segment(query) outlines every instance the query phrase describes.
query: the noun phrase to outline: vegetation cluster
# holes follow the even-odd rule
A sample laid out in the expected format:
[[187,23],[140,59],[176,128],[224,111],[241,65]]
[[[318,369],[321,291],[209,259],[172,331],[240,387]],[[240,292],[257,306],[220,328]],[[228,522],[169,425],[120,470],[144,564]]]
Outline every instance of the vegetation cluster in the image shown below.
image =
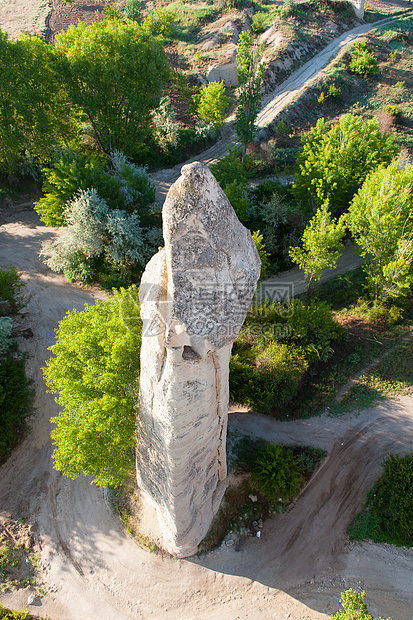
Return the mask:
[[413,547],[413,529],[412,525],[413,509],[413,454],[400,455],[389,453],[382,463],[383,474],[368,493],[361,512],[357,514],[349,527],[349,537],[353,540],[362,540],[369,539],[379,543],[388,543],[398,546]]
[[12,335],[12,330],[15,318],[19,311],[24,305],[21,288],[25,286],[15,268],[11,264],[6,270],[0,270],[0,462],[7,456],[22,434],[22,424],[29,411],[31,397],[30,380],[26,377],[25,366],[25,356],[18,351],[17,344]]
[[227,535],[232,535],[238,542],[248,536],[256,536],[258,531],[262,529],[265,519],[281,512],[285,512],[320,465],[326,455],[325,451],[307,446],[285,446],[243,436],[228,434],[228,459],[229,471],[239,480],[228,488],[224,501],[211,527],[210,531],[199,547],[201,553],[206,552],[220,545]]

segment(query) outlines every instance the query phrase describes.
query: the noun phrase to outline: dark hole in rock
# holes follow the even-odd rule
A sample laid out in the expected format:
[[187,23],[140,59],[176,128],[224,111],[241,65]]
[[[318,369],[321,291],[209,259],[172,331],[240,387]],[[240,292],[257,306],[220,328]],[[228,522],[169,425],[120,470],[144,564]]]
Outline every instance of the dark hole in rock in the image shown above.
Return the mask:
[[189,361],[200,360],[201,356],[197,353],[193,347],[186,345],[184,345],[183,350],[182,357],[185,361]]

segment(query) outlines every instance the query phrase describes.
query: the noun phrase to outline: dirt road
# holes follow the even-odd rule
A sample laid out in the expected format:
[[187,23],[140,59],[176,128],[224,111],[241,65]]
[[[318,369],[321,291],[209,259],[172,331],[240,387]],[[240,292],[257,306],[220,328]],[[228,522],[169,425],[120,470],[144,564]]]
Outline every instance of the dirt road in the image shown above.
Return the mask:
[[[38,257],[41,242],[54,233],[40,224],[34,211],[22,211],[18,222],[7,223],[0,227],[0,268],[11,262],[23,272],[27,283],[29,319],[35,338],[20,343],[30,354],[29,371],[36,384],[36,411],[31,423],[31,432],[0,471],[0,516],[22,517],[35,526],[42,546],[40,569],[43,586],[48,593],[37,607],[30,606],[31,613],[50,616],[51,620],[115,620],[125,618],[212,619],[268,619],[320,620],[336,609],[340,591],[348,587],[362,587],[368,589],[370,606],[374,614],[392,615],[394,620],[411,620],[413,616],[413,550],[395,550],[385,545],[360,544],[348,545],[345,534],[347,525],[379,471],[379,462],[387,451],[407,451],[413,439],[413,400],[390,401],[359,415],[346,415],[335,419],[328,416],[288,423],[249,413],[230,413],[230,427],[276,441],[310,444],[330,450],[328,460],[289,513],[265,524],[262,539],[249,539],[240,551],[229,548],[220,549],[201,559],[178,560],[159,557],[141,549],[127,536],[108,505],[104,491],[89,485],[87,478],[71,481],[52,469],[49,418],[59,412],[52,395],[46,394],[40,369],[48,355],[47,347],[54,341],[54,329],[66,311],[102,297],[102,293],[92,289],[80,289],[45,268]],[[24,607],[29,593],[27,589],[0,596],[1,601],[16,608]]]

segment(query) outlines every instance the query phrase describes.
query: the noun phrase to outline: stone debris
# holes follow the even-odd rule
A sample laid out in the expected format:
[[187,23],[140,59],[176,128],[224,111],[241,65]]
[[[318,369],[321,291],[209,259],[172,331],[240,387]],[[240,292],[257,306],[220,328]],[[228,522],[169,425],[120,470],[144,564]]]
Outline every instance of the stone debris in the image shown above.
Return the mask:
[[182,175],[170,188],[163,209],[163,225],[165,245],[149,262],[141,281],[140,294],[143,329],[141,356],[140,408],[137,443],[137,476],[143,500],[156,510],[164,548],[173,555],[182,558],[196,553],[198,545],[205,536],[218,509],[226,487],[226,434],[229,395],[228,378],[231,349],[243,323],[260,275],[260,259],[250,233],[240,222],[224,193],[207,167],[196,162],[182,167]]

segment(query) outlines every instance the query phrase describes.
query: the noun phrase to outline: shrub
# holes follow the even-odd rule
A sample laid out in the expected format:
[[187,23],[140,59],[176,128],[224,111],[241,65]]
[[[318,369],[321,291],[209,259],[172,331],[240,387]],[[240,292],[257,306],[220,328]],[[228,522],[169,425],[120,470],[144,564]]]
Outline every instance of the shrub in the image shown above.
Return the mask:
[[401,115],[401,109],[394,105],[386,105],[384,108],[384,112],[388,114],[394,118],[394,119],[398,119]]
[[106,202],[99,197],[97,191],[93,189],[80,192],[78,196],[65,207],[64,218],[68,225],[64,234],[52,242],[46,242],[42,247],[42,254],[50,256],[44,261],[53,271],[65,273],[68,279],[86,282],[95,276],[100,262],[100,266],[106,263],[124,266],[138,266],[142,269],[156,249],[150,242],[153,231],[141,228],[139,215],[135,213],[129,214],[125,211],[117,209],[110,211]]
[[255,410],[264,413],[278,412],[282,414],[282,410],[296,397],[304,375],[311,363],[321,359],[326,360],[332,353],[332,343],[341,339],[343,329],[335,322],[327,305],[313,301],[307,308],[301,301],[294,301],[294,306],[281,304],[263,304],[254,308],[248,315],[245,323],[234,345],[233,354],[230,361],[230,391],[231,399],[251,407]]
[[25,285],[25,283],[21,281],[20,277],[16,269],[10,264],[6,270],[0,269],[0,316],[11,315],[16,314],[21,308],[23,306],[21,290]]
[[[331,620],[374,620],[374,618],[368,611],[367,606],[364,601],[366,596],[365,590],[360,593],[353,591],[351,588],[341,593],[341,603],[344,609],[331,616]],[[381,618],[377,618],[377,620],[382,620]],[[386,619],[391,620],[391,618]]]
[[364,76],[377,73],[379,69],[378,63],[374,55],[374,52],[368,48],[366,40],[359,42],[355,42],[351,54],[351,58],[349,64],[349,70],[353,73],[359,74]]
[[330,84],[329,89],[329,96],[330,96],[336,99],[340,98],[342,93],[341,94],[341,89],[335,86],[335,84]]
[[229,104],[229,99],[225,94],[225,86],[223,82],[212,82],[202,87],[201,92],[192,97],[196,114],[207,124],[211,124],[216,132],[219,128],[224,124],[226,112]]
[[13,342],[11,335],[13,323],[12,317],[5,317],[0,317],[0,357],[12,346]]
[[383,474],[366,496],[366,500],[361,513],[357,514],[349,528],[349,538],[358,540],[367,538],[377,542],[384,542],[400,546],[413,547],[413,453],[409,453],[403,456],[391,453],[382,461]]
[[30,387],[30,380],[26,377],[25,368],[25,359],[23,358],[16,360],[10,357],[5,357],[0,362],[0,457],[10,450],[17,440],[20,426],[26,416],[32,393]]
[[271,501],[275,502],[281,498],[284,501],[288,501],[300,491],[301,473],[297,458],[293,454],[291,450],[281,445],[275,445],[269,444],[259,452],[255,458],[252,473],[252,480],[258,491]]
[[80,154],[70,150],[65,150],[50,169],[44,169],[45,181],[42,188],[45,196],[35,203],[35,208],[43,222],[49,226],[61,226],[66,225],[65,214],[65,206],[72,200],[79,191],[95,188],[110,208],[121,208],[130,213],[136,210],[143,216],[147,215],[150,206],[155,202],[155,190],[148,177],[145,167],[135,165],[128,161],[121,151],[113,151],[109,161],[101,156]]

